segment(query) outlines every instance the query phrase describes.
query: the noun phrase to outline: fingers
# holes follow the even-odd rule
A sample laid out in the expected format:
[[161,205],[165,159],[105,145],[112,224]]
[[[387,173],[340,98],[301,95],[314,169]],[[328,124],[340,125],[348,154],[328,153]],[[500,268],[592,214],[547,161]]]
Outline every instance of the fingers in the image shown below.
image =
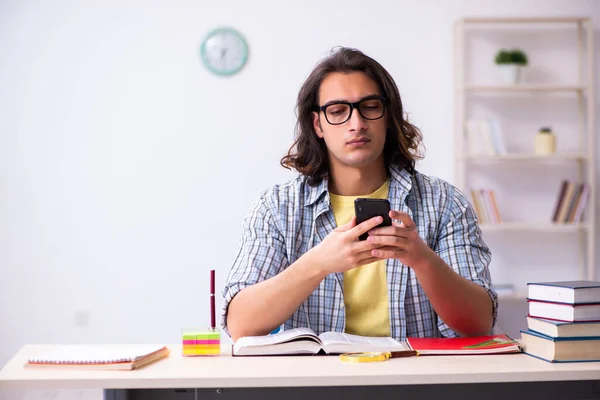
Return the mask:
[[373,248],[371,248],[371,249],[357,253],[354,264],[357,266],[364,265],[377,261],[380,261],[380,259],[372,255]]
[[396,236],[390,235],[376,235],[372,236],[369,236],[366,241],[373,244],[378,245],[373,247],[381,247],[386,246],[401,247],[399,248],[405,247],[408,243],[408,239],[403,237]]
[[367,232],[373,228],[377,226],[383,222],[383,218],[379,216],[370,219],[361,223],[361,224],[355,226],[349,231],[358,238],[361,235]]
[[401,222],[403,227],[408,228],[408,229],[413,228],[416,226],[414,222],[407,213],[393,210],[389,211],[389,215],[393,220],[397,220]]
[[371,251],[371,255],[377,258],[382,259],[399,258],[403,250],[396,247],[393,247],[387,246],[382,248],[374,249]]
[[369,231],[369,237],[375,235],[381,235],[396,236],[400,237],[407,238],[415,231],[414,227],[412,228],[399,227],[395,221],[393,226],[380,227],[376,228]]
[[345,232],[351,229],[356,226],[356,218],[354,215],[348,223],[338,227],[335,230],[339,232]]
[[365,241],[358,241],[352,245],[352,251],[356,253],[359,253],[366,252],[370,254],[370,251],[376,248],[382,247],[384,246],[383,244],[379,244],[368,240],[363,240]]

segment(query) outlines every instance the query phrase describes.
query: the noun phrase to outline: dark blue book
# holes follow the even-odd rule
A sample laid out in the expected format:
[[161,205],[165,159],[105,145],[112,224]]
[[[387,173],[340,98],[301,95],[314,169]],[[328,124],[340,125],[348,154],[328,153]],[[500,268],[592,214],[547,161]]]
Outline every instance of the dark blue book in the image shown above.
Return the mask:
[[536,282],[528,282],[528,299],[538,301],[543,301],[570,304],[600,304],[600,281],[577,280],[577,281]]
[[521,343],[523,346],[523,352],[530,355],[549,362],[587,362],[600,361],[600,336],[592,337],[578,337],[558,338],[547,336],[531,330],[521,330]]
[[595,321],[569,322],[540,318],[537,318],[530,316],[526,316],[529,330],[535,331],[550,337],[595,337],[600,336],[600,322]]

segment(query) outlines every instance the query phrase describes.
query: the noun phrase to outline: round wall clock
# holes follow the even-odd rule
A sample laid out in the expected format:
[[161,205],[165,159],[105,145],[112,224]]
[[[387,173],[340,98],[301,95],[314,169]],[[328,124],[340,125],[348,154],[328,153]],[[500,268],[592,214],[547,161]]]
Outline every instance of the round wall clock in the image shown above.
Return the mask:
[[248,46],[246,41],[242,35],[235,29],[225,27],[221,27],[213,30],[207,34],[201,45],[201,57],[204,64],[211,72],[221,76],[227,76],[235,74],[243,68],[247,61],[248,57]]

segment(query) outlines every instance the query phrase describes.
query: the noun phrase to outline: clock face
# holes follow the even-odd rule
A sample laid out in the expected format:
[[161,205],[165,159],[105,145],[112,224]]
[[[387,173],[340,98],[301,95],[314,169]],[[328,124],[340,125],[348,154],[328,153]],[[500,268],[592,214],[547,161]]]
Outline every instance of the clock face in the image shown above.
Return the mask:
[[248,47],[246,42],[242,35],[234,29],[228,28],[219,28],[209,33],[201,45],[201,57],[204,63],[209,70],[216,74],[225,76],[234,74],[240,70],[246,63],[248,56]]

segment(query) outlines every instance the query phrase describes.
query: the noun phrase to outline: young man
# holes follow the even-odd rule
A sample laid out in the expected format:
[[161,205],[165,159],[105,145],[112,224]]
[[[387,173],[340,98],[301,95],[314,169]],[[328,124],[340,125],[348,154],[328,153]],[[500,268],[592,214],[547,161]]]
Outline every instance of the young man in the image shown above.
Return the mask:
[[[488,266],[492,255],[482,239],[473,209],[463,194],[447,182],[423,175],[414,169],[422,138],[419,130],[406,120],[398,89],[390,75],[379,63],[357,50],[341,48],[320,63],[303,84],[298,97],[298,118],[296,141],[282,161],[283,166],[296,169],[300,176],[283,185],[276,185],[262,194],[252,207],[244,223],[241,245],[224,289],[223,327],[234,340],[244,336],[267,334],[282,324],[284,328],[309,327],[317,333],[335,331],[370,336],[391,336],[399,340],[409,337],[448,337],[488,334],[495,323],[498,297],[492,287]],[[358,197],[386,198],[390,201],[393,226],[381,227],[381,216],[356,225],[353,202]],[[367,241],[358,240],[362,233],[368,233]]]

